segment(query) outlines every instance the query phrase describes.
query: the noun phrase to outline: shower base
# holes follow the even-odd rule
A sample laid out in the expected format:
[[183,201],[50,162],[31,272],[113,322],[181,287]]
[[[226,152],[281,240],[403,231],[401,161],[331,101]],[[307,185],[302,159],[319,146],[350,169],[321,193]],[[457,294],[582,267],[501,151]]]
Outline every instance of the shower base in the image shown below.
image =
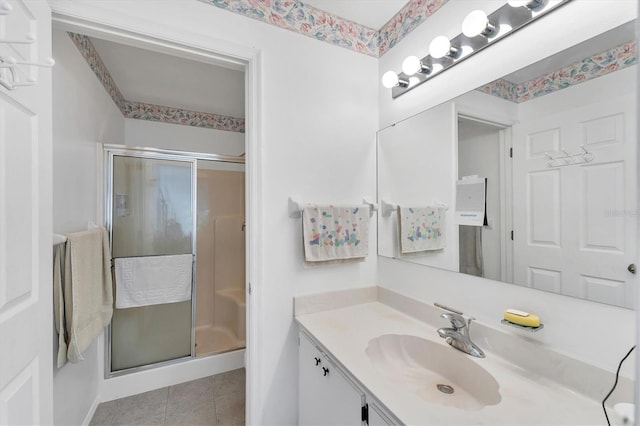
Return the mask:
[[196,341],[196,356],[207,355],[225,352],[243,348],[245,347],[245,341],[238,339],[234,333],[226,327],[218,326],[205,326],[201,327],[196,327],[195,333]]

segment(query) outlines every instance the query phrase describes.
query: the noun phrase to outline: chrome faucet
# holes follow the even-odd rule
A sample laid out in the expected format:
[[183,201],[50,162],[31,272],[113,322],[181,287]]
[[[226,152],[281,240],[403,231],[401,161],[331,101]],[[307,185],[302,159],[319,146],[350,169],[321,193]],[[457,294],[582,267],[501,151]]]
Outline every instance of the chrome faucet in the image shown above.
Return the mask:
[[455,348],[474,357],[484,358],[485,356],[484,352],[470,340],[469,330],[471,322],[474,318],[470,318],[466,322],[463,316],[455,313],[447,312],[441,314],[441,318],[448,319],[451,323],[452,327],[448,328],[442,328],[438,329],[439,336],[446,339],[446,342]]

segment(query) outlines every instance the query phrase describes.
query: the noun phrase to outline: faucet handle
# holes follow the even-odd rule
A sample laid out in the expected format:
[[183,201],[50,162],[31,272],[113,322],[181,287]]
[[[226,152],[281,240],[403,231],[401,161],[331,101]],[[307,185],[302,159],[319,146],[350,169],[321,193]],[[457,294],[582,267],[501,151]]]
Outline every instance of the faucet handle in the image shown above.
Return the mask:
[[447,319],[451,322],[452,326],[456,329],[460,329],[464,328],[467,324],[463,316],[460,315],[455,313],[449,312],[445,312],[441,314],[441,318]]

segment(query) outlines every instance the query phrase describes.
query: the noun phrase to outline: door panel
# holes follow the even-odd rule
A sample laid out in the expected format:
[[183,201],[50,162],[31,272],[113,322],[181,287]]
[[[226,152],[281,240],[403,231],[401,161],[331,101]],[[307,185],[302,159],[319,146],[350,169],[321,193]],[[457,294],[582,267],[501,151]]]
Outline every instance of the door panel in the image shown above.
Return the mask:
[[[634,122],[636,107],[633,93],[608,100],[594,99],[592,104],[575,105],[567,111],[550,114],[541,107],[537,111],[533,105],[527,121],[514,126],[514,268],[515,282],[532,287],[601,302],[631,307],[637,290],[633,283],[633,276],[627,270],[628,265],[635,262],[637,252],[635,239],[637,230],[636,217],[636,142]],[[594,159],[590,162],[564,165],[560,167],[548,167],[546,151],[581,152],[581,145],[594,154]],[[522,238],[522,230],[526,230],[527,238]]]
[[[0,424],[53,424],[52,290],[51,143],[51,70],[19,65],[18,76],[23,83],[32,78],[36,84],[7,89],[0,84]],[[10,14],[0,16],[0,39],[24,39],[27,33],[35,33],[38,42],[21,45],[0,43],[0,57],[13,56],[20,60],[34,62],[42,61],[51,55],[50,10],[45,0],[22,1],[9,0],[13,10]],[[1,68],[0,77],[12,83],[13,77],[7,68]]]
[[583,204],[581,221],[584,225],[581,230],[581,248],[585,250],[623,253],[625,249],[625,223],[615,217],[612,211],[624,211],[625,207],[625,165],[623,161],[582,167],[581,186]]
[[165,255],[174,255],[192,253],[193,216],[192,187],[193,164],[189,161],[164,160],[124,156],[114,156],[113,171],[112,254],[114,258],[138,256]]
[[560,246],[561,219],[560,216],[560,172],[557,170],[531,172],[528,176],[528,197],[526,201],[529,228],[528,233],[530,245],[543,245],[552,247],[556,247]]
[[[193,253],[192,239],[194,226],[193,189],[194,161],[184,161],[114,155],[112,174],[112,258],[189,254]],[[111,372],[189,356],[192,351],[192,300],[174,303],[169,303],[120,309],[115,308],[111,328]]]

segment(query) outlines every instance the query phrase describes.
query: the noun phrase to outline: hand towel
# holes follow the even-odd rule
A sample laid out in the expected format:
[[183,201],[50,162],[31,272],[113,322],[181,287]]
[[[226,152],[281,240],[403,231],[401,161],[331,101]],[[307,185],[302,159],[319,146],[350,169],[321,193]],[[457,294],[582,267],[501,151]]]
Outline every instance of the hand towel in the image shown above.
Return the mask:
[[55,327],[58,334],[58,339],[57,368],[60,368],[66,364],[67,360],[67,351],[65,321],[63,286],[62,270],[63,270],[65,258],[64,244],[57,244],[54,249],[54,259],[53,284],[54,288],[53,293]]
[[83,360],[82,353],[101,332],[111,320],[113,309],[113,293],[110,262],[110,256],[107,231],[103,228],[96,228],[91,230],[68,234],[66,248],[64,275],[64,307],[68,342],[67,357],[70,362],[78,362]]
[[398,206],[398,219],[400,246],[400,253],[412,253],[417,252],[443,249],[446,245],[445,222],[446,208],[437,206],[419,207],[408,207]]
[[461,225],[459,227],[459,250],[460,254],[459,261],[459,271],[466,274],[484,277],[483,262],[482,239],[482,227]]
[[116,308],[121,309],[142,306],[180,302],[191,299],[192,275],[192,254],[185,254],[181,255],[171,255],[119,258],[115,259],[116,299]]
[[333,260],[362,258],[368,256],[369,220],[370,222],[369,207],[365,205],[357,206],[329,206],[310,206],[304,207],[302,213],[303,233],[305,260],[311,262],[329,261]]

